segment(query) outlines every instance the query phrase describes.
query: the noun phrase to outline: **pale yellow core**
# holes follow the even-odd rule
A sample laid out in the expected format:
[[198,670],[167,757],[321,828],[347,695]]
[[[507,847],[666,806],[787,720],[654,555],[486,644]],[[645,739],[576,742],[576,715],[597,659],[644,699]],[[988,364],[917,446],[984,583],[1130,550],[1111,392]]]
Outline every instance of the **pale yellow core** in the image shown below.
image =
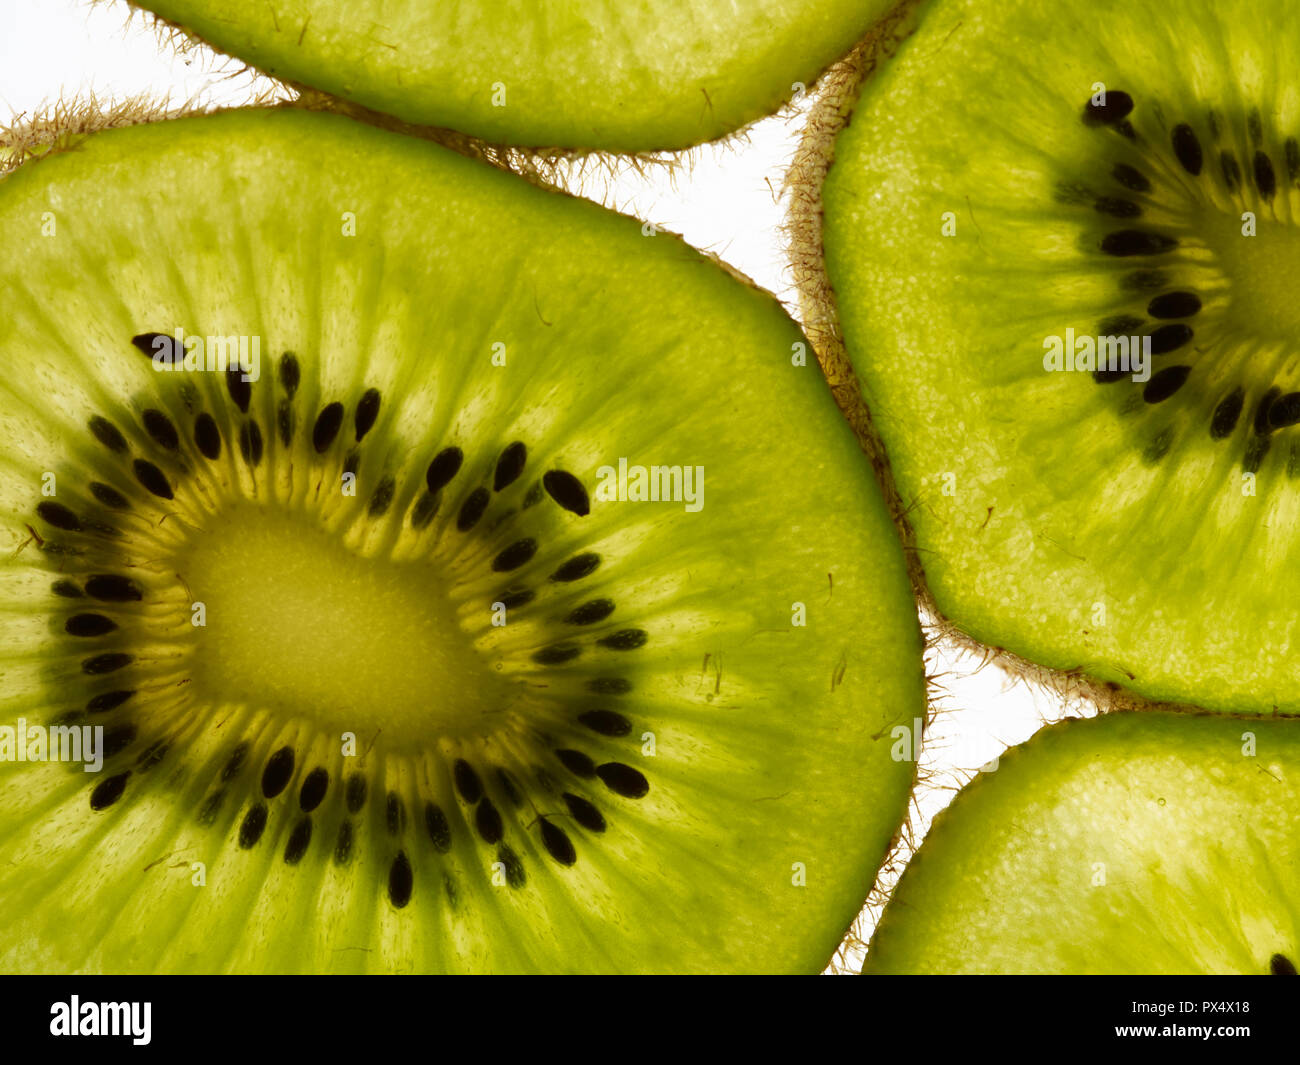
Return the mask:
[[194,696],[211,705],[240,703],[313,719],[328,730],[370,735],[381,729],[387,739],[468,728],[506,707],[516,693],[473,646],[451,608],[437,565],[426,562],[395,562],[360,557],[306,517],[245,505],[223,510],[209,530],[198,534],[177,567],[195,602],[203,604],[206,625],[195,628]]
[[1222,272],[1232,279],[1230,315],[1234,323],[1244,334],[1265,335],[1290,342],[1300,330],[1300,302],[1294,298],[1300,281],[1300,228],[1280,223],[1260,211],[1255,220],[1255,236],[1244,235],[1245,222],[1238,216],[1218,216],[1207,232],[1208,242],[1222,264]]

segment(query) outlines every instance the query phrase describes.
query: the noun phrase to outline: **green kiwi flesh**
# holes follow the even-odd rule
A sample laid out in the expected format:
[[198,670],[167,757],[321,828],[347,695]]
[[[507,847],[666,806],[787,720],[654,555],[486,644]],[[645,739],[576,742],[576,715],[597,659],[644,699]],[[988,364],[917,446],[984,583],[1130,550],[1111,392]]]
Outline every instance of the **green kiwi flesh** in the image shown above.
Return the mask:
[[454,129],[495,143],[530,147],[638,151],[681,148],[717,138],[780,108],[851,47],[891,6],[890,0],[690,0],[665,6],[652,0],[534,0],[508,4],[493,0],[460,3],[305,0],[270,5],[260,0],[147,0],[139,4],[206,42],[280,78],[316,88],[410,122]]
[[[435,146],[334,115],[282,109],[194,117],[77,137],[0,180],[1,346],[0,457],[0,889],[3,971],[327,972],[818,971],[856,914],[904,812],[913,765],[892,759],[889,725],[924,713],[921,637],[899,542],[882,498],[796,327],[774,300],[672,237]],[[40,759],[34,729],[103,727],[103,769]],[[229,367],[242,339],[251,366]]]
[[[928,588],[940,613],[975,639],[1059,671],[1079,671],[1153,699],[1252,713],[1300,711],[1300,575],[1295,535],[1300,513],[1300,366],[1292,355],[1299,322],[1290,280],[1300,256],[1300,101],[1291,78],[1300,50],[1285,28],[1300,8],[1238,1],[1147,4],[1124,0],[984,3],[940,0],[923,7],[916,31],[863,87],[850,124],[839,136],[824,193],[826,263],[846,346],[889,462]],[[1110,365],[1128,336],[1152,345],[1148,380]]]
[[1209,974],[1294,974],[1300,958],[1300,844],[1293,814],[1300,799],[1300,734],[1293,722],[1152,711],[1121,712],[1049,726],[969,784],[937,819],[895,888],[869,947],[866,973]]

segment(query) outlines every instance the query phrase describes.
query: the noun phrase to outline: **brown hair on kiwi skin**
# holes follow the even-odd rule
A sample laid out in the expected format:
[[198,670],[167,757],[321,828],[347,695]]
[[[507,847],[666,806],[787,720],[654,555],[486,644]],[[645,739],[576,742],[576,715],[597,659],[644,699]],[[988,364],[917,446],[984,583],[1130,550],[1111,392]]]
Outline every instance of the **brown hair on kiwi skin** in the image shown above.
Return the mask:
[[904,0],[879,27],[825,75],[786,182],[790,205],[784,229],[798,298],[798,317],[813,347],[837,402],[872,463],[903,542],[906,561],[928,639],[941,641],[981,659],[981,665],[994,664],[1013,677],[1054,692],[1065,704],[1091,702],[1101,711],[1154,709],[1201,712],[1195,705],[1152,700],[1113,681],[1100,680],[1083,673],[1083,665],[1064,671],[1041,666],[1003,648],[983,645],[946,618],[940,611],[926,581],[923,561],[908,515],[921,501],[902,498],[845,346],[839,323],[836,296],[826,271],[822,237],[823,216],[822,187],[834,159],[836,138],[850,123],[860,87],[893,55],[914,26],[914,14],[925,0]]

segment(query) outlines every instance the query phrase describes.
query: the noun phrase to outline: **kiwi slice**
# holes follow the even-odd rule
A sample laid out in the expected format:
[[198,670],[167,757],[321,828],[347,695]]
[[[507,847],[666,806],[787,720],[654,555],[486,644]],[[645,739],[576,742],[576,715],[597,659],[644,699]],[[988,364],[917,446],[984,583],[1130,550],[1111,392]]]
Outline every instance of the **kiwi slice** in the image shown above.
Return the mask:
[[892,0],[690,0],[665,7],[650,0],[527,0],[504,9],[499,0],[476,0],[472,3],[305,0],[269,5],[260,0],[146,0],[140,5],[195,37],[283,79],[316,88],[410,122],[451,128],[495,143],[533,147],[635,151],[682,148],[718,137],[773,112],[796,96],[890,9]]
[[[826,265],[847,351],[887,456],[918,563],[937,609],[966,634],[1056,670],[1077,671],[1155,699],[1259,713],[1300,711],[1294,603],[1300,594],[1294,531],[1300,510],[1300,368],[1292,355],[1298,320],[1287,280],[1300,243],[1300,101],[1288,81],[1299,47],[1277,28],[1275,11],[1238,0],[1147,5],[1126,0],[982,3],[938,0],[921,8],[917,31],[864,83],[849,126],[839,135],[824,192]],[[808,298],[826,310],[833,296],[814,284]],[[1123,356],[1149,347],[1146,372]]]
[[102,728],[104,764],[0,760],[0,898],[13,920],[0,933],[0,966],[7,971],[401,971],[818,970],[856,913],[903,814],[913,766],[892,758],[889,726],[923,713],[921,637],[900,546],[881,496],[797,329],[775,301],[670,236],[432,145],[334,115],[286,109],[220,113],[75,137],[0,181],[3,281],[0,501],[5,542],[0,578],[0,670],[11,757],[18,727]]
[[1068,720],[1043,730],[965,788],[938,818],[892,894],[869,948],[865,972],[876,973],[1172,974],[1177,973],[1294,974],[1300,958],[1300,845],[1292,812],[1300,798],[1300,730],[1287,721],[1145,711]]

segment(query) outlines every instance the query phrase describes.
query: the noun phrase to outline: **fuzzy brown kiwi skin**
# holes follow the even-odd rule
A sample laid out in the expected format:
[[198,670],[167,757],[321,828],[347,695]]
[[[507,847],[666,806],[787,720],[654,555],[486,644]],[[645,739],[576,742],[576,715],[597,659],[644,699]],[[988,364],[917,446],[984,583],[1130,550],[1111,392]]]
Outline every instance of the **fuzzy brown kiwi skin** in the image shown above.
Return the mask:
[[981,660],[981,664],[994,664],[1016,678],[1051,691],[1067,704],[1094,703],[1101,711],[1154,709],[1172,711],[1203,712],[1197,705],[1153,700],[1119,683],[1090,677],[1081,666],[1065,670],[1047,668],[1009,651],[977,641],[942,614],[927,583],[922,557],[908,515],[918,502],[903,499],[892,473],[888,457],[863,398],[861,386],[847,352],[840,326],[836,296],[824,265],[822,187],[834,159],[836,138],[849,125],[860,88],[890,59],[913,28],[915,15],[926,0],[905,0],[879,27],[825,75],[786,182],[790,205],[784,229],[797,291],[798,315],[838,403],[874,468],[903,543],[906,561],[928,640],[944,642]]

